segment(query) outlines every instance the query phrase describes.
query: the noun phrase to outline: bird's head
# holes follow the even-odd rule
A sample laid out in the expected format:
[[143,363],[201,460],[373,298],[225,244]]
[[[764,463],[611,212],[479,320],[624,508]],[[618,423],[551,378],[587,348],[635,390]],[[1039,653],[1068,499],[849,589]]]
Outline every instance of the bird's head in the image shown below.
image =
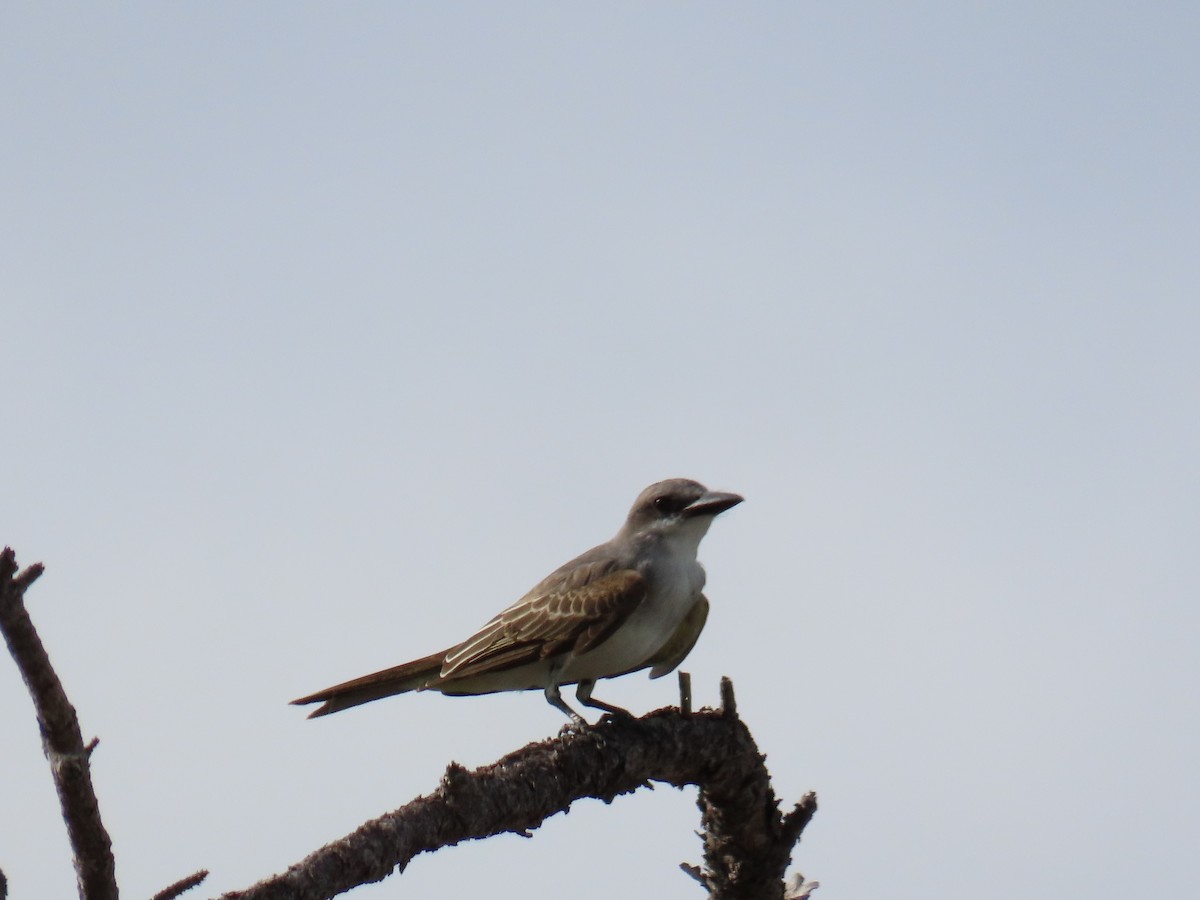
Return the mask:
[[715,516],[742,502],[744,498],[736,493],[712,491],[694,480],[678,478],[652,484],[641,492],[631,508],[623,530],[628,534],[659,532],[664,534],[697,532],[697,537],[703,536]]

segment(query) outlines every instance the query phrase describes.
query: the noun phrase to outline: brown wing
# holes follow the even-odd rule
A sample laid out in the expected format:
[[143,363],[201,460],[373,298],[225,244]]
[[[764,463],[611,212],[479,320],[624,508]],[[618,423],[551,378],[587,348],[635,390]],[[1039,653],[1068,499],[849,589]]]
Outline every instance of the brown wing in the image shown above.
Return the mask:
[[675,669],[693,649],[706,622],[709,611],[709,603],[702,593],[699,599],[667,642],[646,664],[652,666],[649,678],[654,679],[667,674]]
[[538,586],[520,601],[494,618],[478,632],[448,653],[441,671],[442,680],[453,679],[515,667],[567,652],[582,653],[593,648],[613,633],[644,598],[646,589],[642,578],[636,571],[620,568],[612,559],[581,564],[565,572],[556,573]]

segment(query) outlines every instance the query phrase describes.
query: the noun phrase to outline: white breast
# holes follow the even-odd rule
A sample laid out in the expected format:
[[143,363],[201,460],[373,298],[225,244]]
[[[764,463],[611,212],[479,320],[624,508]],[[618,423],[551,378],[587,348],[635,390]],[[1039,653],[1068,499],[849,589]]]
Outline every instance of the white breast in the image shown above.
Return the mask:
[[652,563],[644,567],[642,574],[647,579],[649,590],[645,599],[618,630],[597,648],[568,662],[561,675],[564,682],[613,676],[641,667],[667,642],[697,601],[705,582],[705,572],[697,560],[698,545],[711,522],[711,517],[702,517],[687,522],[664,535],[650,558]]

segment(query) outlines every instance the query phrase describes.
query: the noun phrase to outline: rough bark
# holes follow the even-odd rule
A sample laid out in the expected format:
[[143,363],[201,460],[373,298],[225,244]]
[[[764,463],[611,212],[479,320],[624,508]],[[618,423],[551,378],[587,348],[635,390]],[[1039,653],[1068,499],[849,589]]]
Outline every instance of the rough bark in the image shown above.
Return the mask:
[[[331,897],[360,884],[381,880],[395,870],[402,871],[417,854],[508,831],[527,835],[548,817],[566,810],[577,799],[590,797],[608,801],[657,781],[679,786],[698,785],[704,830],[705,866],[696,873],[714,900],[783,900],[784,878],[794,845],[817,806],[811,793],[786,815],[782,816],[760,753],[744,723],[730,710],[703,710],[690,716],[670,707],[634,720],[606,718],[594,726],[564,729],[560,736],[526,746],[494,763],[472,771],[451,763],[438,789],[364,825],[288,869],[245,890],[225,894],[220,900],[314,900]],[[723,692],[729,702],[733,691],[726,680]]]
[[116,900],[118,895],[111,841],[102,821],[91,779],[89,758],[96,745],[95,739],[85,747],[77,717],[24,606],[23,597],[26,590],[43,572],[42,564],[35,564],[18,573],[15,555],[9,547],[0,552],[0,629],[32,697],[41,734],[44,752],[49,762],[73,852],[80,900]]

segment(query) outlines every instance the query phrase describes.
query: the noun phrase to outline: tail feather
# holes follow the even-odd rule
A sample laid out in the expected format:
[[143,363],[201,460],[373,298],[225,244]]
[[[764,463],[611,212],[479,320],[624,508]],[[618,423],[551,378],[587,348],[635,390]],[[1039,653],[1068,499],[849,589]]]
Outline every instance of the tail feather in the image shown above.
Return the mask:
[[437,680],[446,655],[445,651],[348,681],[291,701],[291,705],[305,705],[319,702],[324,704],[311,713],[308,718],[320,717],[381,698],[424,688]]

